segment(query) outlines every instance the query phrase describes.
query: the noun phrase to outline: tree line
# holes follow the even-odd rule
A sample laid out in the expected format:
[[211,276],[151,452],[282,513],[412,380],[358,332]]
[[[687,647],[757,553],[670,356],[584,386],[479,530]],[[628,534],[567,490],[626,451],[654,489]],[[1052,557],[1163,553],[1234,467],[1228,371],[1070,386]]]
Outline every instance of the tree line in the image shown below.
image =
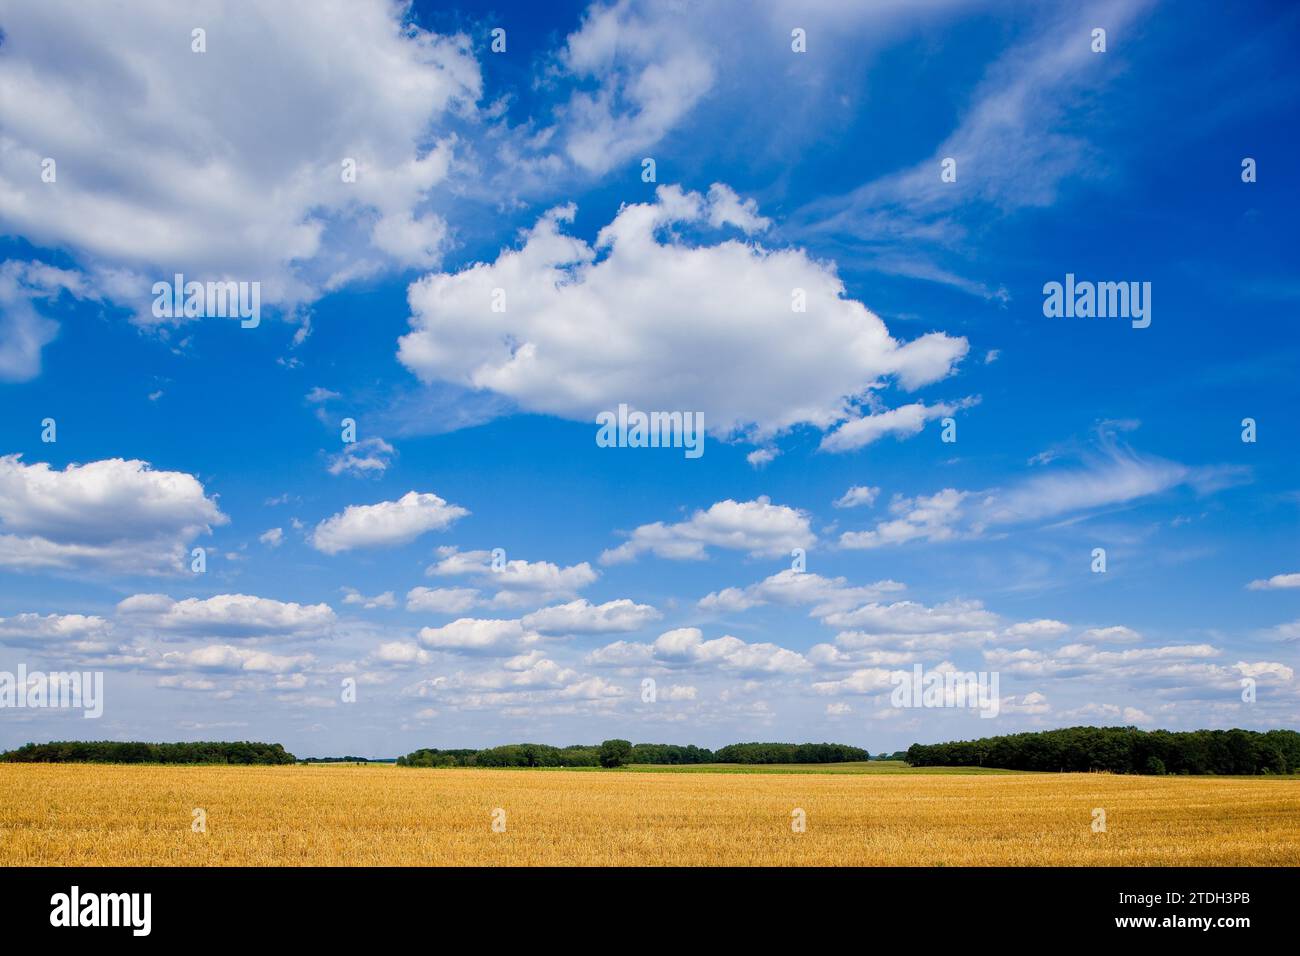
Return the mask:
[[[1130,774],[1248,775],[1300,773],[1300,732],[1284,730],[1261,732],[1243,730],[1145,731],[1132,727],[1076,727],[935,744],[913,744],[903,756],[911,766],[973,766],[1047,772],[1103,771]],[[638,743],[613,738],[596,745],[555,746],[525,742],[482,749],[420,749],[396,759],[397,765],[412,767],[612,767],[641,764],[788,764],[833,763],[870,760],[866,749],[836,743],[737,743],[713,750],[692,745]],[[0,755],[3,762],[199,764],[291,764],[297,760],[279,744],[217,741],[168,743],[101,741],[58,741],[42,744],[31,743]]]
[[981,766],[1006,769],[1054,772],[1103,771],[1128,774],[1248,775],[1300,773],[1300,733],[1288,730],[1261,732],[1243,730],[1145,731],[1132,727],[1090,727],[1086,726],[926,745],[914,743],[907,752],[906,761],[913,766]]
[[397,759],[398,766],[424,767],[612,767],[633,764],[681,765],[714,763],[757,764],[788,763],[827,763],[869,760],[867,750],[846,745],[827,743],[747,743],[728,745],[716,751],[691,745],[645,743],[633,744],[629,741],[613,739],[598,745],[575,745],[564,747],[527,743],[506,745],[479,750],[465,749],[445,750],[422,748]]
[[0,754],[0,760],[8,762],[98,763],[202,764],[244,764],[275,765],[295,763],[296,758],[280,745],[257,742],[196,742],[162,743],[104,741],[59,741],[42,744],[29,743],[17,749]]

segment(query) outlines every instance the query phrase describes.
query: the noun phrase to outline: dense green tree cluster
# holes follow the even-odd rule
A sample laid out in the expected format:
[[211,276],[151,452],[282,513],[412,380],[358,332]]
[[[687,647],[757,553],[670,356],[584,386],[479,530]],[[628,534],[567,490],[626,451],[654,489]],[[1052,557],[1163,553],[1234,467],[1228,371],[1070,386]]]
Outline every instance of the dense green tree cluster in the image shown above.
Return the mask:
[[476,766],[485,767],[594,767],[600,765],[599,747],[579,745],[560,748],[543,744],[522,743],[506,745],[482,750],[464,749],[421,749],[396,760],[399,766],[430,767]]
[[599,765],[599,748],[594,746],[574,745],[559,748],[549,745],[524,743],[520,744],[506,745],[479,751],[475,760],[478,766],[493,767],[583,767]]
[[1300,733],[1289,731],[1203,730],[1187,732],[1143,731],[1133,727],[1075,727],[1063,729],[929,745],[915,744],[907,751],[906,760],[914,766],[981,766],[1019,770],[1080,772],[1101,771],[1131,774],[1282,774],[1300,771]]
[[632,742],[621,739],[611,739],[602,742],[598,751],[598,758],[601,766],[607,768],[614,768],[622,766],[628,762],[632,749]]
[[756,764],[803,764],[834,763],[869,760],[869,753],[864,749],[840,744],[820,743],[791,744],[787,743],[740,743],[726,746],[715,752],[715,761],[721,763]]
[[674,765],[699,764],[716,762],[714,753],[710,750],[691,745],[654,744],[645,743],[634,745],[626,763],[635,764]]
[[474,766],[476,757],[479,751],[474,749],[456,749],[442,750],[431,748],[422,748],[404,756],[399,756],[396,761],[398,766],[436,767]]
[[0,756],[0,760],[8,762],[208,764],[292,764],[297,759],[280,745],[255,742],[198,742],[158,743],[103,741],[62,741],[43,744],[30,743]]

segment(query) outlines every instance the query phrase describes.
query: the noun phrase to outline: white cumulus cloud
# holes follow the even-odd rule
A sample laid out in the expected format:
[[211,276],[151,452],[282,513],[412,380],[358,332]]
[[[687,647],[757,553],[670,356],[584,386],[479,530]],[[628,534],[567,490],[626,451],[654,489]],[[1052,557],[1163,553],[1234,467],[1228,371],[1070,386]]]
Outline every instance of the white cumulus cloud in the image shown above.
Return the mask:
[[815,541],[808,514],[801,510],[781,505],[774,505],[764,496],[751,501],[739,502],[730,499],[716,503],[706,510],[697,510],[688,520],[672,524],[657,522],[637,527],[624,544],[601,553],[601,562],[610,564],[628,561],[647,551],[659,557],[677,560],[699,560],[705,558],[709,547],[743,551],[756,556],[788,555],[793,548],[809,548]]
[[311,542],[316,549],[328,554],[359,548],[392,547],[408,543],[426,532],[444,530],[457,520],[469,514],[468,510],[447,502],[436,494],[411,491],[396,501],[386,501],[371,505],[350,505],[342,512],[320,522],[313,531]]
[[183,472],[153,470],[146,461],[107,459],[55,470],[46,463],[26,464],[16,455],[0,456],[0,565],[20,569],[60,569],[91,568],[152,573],[179,571],[190,541],[229,520],[195,477]]
[[[721,199],[661,186],[655,202],[625,205],[591,245],[561,230],[576,214],[572,206],[550,210],[528,231],[520,248],[502,250],[494,263],[476,263],[459,272],[430,274],[409,288],[412,331],[400,339],[399,359],[425,382],[442,381],[506,396],[526,410],[586,421],[624,402],[637,408],[702,412],[706,428],[714,435],[742,434],[761,439],[803,423],[825,429],[854,415],[853,405],[890,377],[909,390],[946,378],[967,351],[966,340],[934,332],[904,344],[891,337],[883,322],[861,303],[848,297],[834,269],[797,249],[768,250],[733,238],[714,245],[692,245],[663,230],[672,225],[706,228]],[[792,313],[795,289],[806,295],[806,312]],[[505,311],[493,309],[494,289],[505,293]]]

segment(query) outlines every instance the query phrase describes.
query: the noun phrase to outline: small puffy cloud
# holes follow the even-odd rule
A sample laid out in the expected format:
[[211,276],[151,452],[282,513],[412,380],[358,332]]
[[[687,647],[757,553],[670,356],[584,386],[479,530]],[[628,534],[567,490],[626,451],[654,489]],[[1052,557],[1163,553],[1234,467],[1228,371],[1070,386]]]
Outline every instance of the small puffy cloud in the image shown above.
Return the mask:
[[729,635],[706,641],[698,628],[670,629],[651,643],[616,642],[592,652],[587,659],[591,664],[621,667],[653,663],[669,667],[699,666],[752,675],[794,674],[809,669],[810,663],[799,653],[768,643],[749,643]]
[[430,653],[413,642],[393,641],[382,643],[377,647],[372,656],[374,662],[381,665],[397,666],[428,663],[431,659]]
[[1275,575],[1267,579],[1254,580],[1247,585],[1248,590],[1268,590],[1300,588],[1300,572]]
[[[997,637],[998,616],[984,608],[980,601],[955,600],[930,606],[911,601],[883,604],[874,602],[855,609],[827,614],[821,619],[829,626],[851,628],[840,632],[835,638],[836,652],[829,655],[835,664],[863,659],[864,654],[875,654],[882,651],[906,651],[924,653],[987,645]],[[839,652],[848,652],[841,661]],[[886,662],[882,655],[877,662]]]
[[869,667],[856,670],[847,676],[839,679],[814,682],[811,686],[815,693],[826,695],[876,695],[890,690],[895,684],[893,676],[896,672],[887,668]]
[[283,528],[277,527],[268,530],[259,536],[259,541],[273,548],[279,547],[283,542]]
[[1127,725],[1148,725],[1155,722],[1150,715],[1138,708],[1113,704],[1093,702],[1061,713],[1061,717],[1068,720],[1082,719],[1092,721],[1118,722]]
[[381,438],[375,437],[348,443],[341,452],[330,456],[327,469],[330,474],[336,476],[346,474],[358,477],[379,477],[388,469],[395,451],[393,446]]
[[430,577],[469,577],[476,580],[483,588],[496,587],[497,592],[488,603],[498,607],[512,607],[527,603],[572,596],[595,581],[600,575],[587,561],[566,567],[546,561],[530,561],[522,559],[506,559],[499,554],[495,560],[492,552],[482,550],[462,552],[453,546],[438,548],[439,560],[425,570]]
[[267,651],[223,644],[207,646],[189,650],[168,652],[162,655],[161,666],[172,669],[279,674],[289,673],[312,664],[314,660],[311,654],[293,655],[279,655]]
[[[675,225],[705,228],[731,205],[718,190],[709,197],[660,186],[653,203],[626,204],[590,245],[561,231],[576,213],[572,206],[547,211],[526,235],[522,247],[502,250],[495,262],[473,264],[459,272],[430,274],[410,287],[411,331],[400,340],[398,359],[426,382],[440,381],[504,396],[526,410],[588,422],[624,402],[639,408],[701,412],[708,432],[718,436],[741,434],[759,441],[800,425],[827,429],[851,417],[851,407],[892,378],[909,391],[948,376],[967,351],[967,340],[933,332],[905,344],[892,338],[880,318],[848,296],[833,268],[796,249],[769,250],[731,238],[714,245],[690,245],[668,229]],[[805,295],[808,309],[791,322],[791,302],[796,289]],[[494,289],[506,292],[508,309],[492,311]]]
[[728,612],[745,610],[755,606],[774,604],[789,606],[811,606],[813,615],[818,617],[856,607],[867,602],[880,600],[884,595],[906,589],[903,584],[890,580],[883,580],[867,586],[851,586],[844,577],[828,578],[812,572],[798,572],[791,569],[786,569],[743,589],[733,587],[711,593],[697,603],[702,610]]
[[444,626],[422,628],[419,634],[420,643],[428,649],[471,654],[501,655],[520,651],[539,640],[538,635],[524,627],[519,620],[507,620],[460,618]]
[[846,452],[863,448],[888,435],[901,439],[920,433],[927,422],[949,416],[976,403],[978,399],[968,398],[956,403],[941,403],[928,406],[922,403],[914,403],[877,413],[851,419],[823,438],[820,444],[821,451]]
[[436,494],[411,491],[396,501],[386,501],[371,505],[350,505],[342,512],[318,523],[310,539],[316,549],[328,554],[359,548],[392,547],[408,543],[426,532],[444,530],[457,520],[469,514],[468,510],[447,502]]
[[850,611],[832,613],[826,616],[826,623],[832,626],[855,628],[865,633],[884,634],[900,633],[923,634],[951,631],[985,629],[996,626],[998,619],[997,615],[985,609],[979,600],[957,600],[928,606],[912,601],[906,601],[887,604],[872,603]]
[[0,618],[0,646],[39,648],[54,645],[88,648],[102,646],[111,633],[111,624],[101,617],[76,614],[49,614],[22,613],[6,618]]
[[880,492],[879,487],[857,485],[850,487],[842,496],[832,504],[837,508],[849,508],[861,506],[872,506]]
[[697,603],[701,610],[726,613],[742,611],[766,603],[763,599],[754,594],[751,587],[747,588],[730,587],[708,594]]
[[429,612],[451,614],[460,614],[474,607],[479,601],[479,590],[471,588],[449,588],[431,589],[423,586],[411,589],[406,596],[406,610],[413,612]]
[[1070,630],[1070,626],[1060,621],[1049,619],[1037,619],[1017,623],[1005,629],[1002,633],[1003,637],[1013,640],[1039,640],[1059,637]]
[[333,610],[326,604],[306,605],[241,594],[222,594],[205,599],[189,598],[177,602],[164,594],[137,594],[123,600],[116,606],[119,621],[161,633],[180,636],[209,636],[231,638],[251,638],[273,636],[303,638],[324,636],[331,631],[336,619]]
[[847,549],[872,549],[916,540],[941,541],[952,539],[958,535],[958,524],[962,517],[961,507],[968,493],[949,488],[930,496],[918,496],[914,498],[895,496],[888,509],[894,517],[880,522],[874,530],[844,532],[840,538],[840,546]]
[[912,663],[916,656],[916,652],[904,650],[858,649],[852,647],[821,643],[811,648],[806,656],[812,663],[823,667],[840,668],[870,666],[890,667]]
[[759,215],[756,201],[751,198],[742,200],[730,187],[721,183],[715,183],[710,186],[707,203],[709,222],[712,227],[721,228],[726,225],[734,226],[747,234],[765,231],[771,224],[770,220]]
[[1009,714],[1020,714],[1034,716],[1039,716],[1049,713],[1052,709],[1046,696],[1040,692],[1034,691],[1020,697],[1010,696],[1001,698],[999,705],[999,712]]
[[1143,640],[1142,635],[1136,631],[1125,626],[1116,625],[1107,627],[1086,629],[1080,636],[1080,640],[1090,643],[1104,643],[1108,644],[1131,643],[1137,643]]
[[18,454],[0,456],[0,566],[23,570],[88,568],[121,572],[163,573],[180,569],[191,540],[229,521],[195,476],[181,472],[153,470],[146,461],[107,459],[55,470],[45,463],[26,465]]
[[777,457],[779,453],[776,449],[768,447],[754,450],[746,455],[747,462],[753,467],[757,469],[763,468]]
[[605,5],[593,4],[588,9],[578,30],[568,36],[557,65],[566,73],[596,88],[575,91],[559,111],[559,132],[564,151],[571,161],[588,173],[601,174],[653,145],[678,124],[713,86],[716,73],[707,43],[678,16],[657,16],[624,2]]
[[697,510],[689,520],[672,524],[657,522],[637,527],[626,543],[602,553],[601,562],[611,564],[630,560],[647,551],[659,557],[677,560],[699,560],[705,558],[709,547],[743,551],[753,556],[785,556],[793,549],[810,547],[815,541],[808,514],[801,510],[771,503],[764,495],[752,501],[738,502],[730,499],[716,503],[706,510]]
[[1257,678],[1271,676],[1290,683],[1294,676],[1293,668],[1279,662],[1236,662],[1235,669],[1246,677]]
[[220,685],[213,680],[201,678],[186,678],[179,675],[166,675],[158,679],[157,684],[158,688],[181,690],[196,692],[210,692],[217,691]]
[[396,607],[396,598],[394,592],[387,591],[373,597],[369,597],[350,587],[343,587],[344,596],[343,603],[349,605],[359,605],[366,609],[387,609]]
[[596,606],[583,598],[568,603],[545,608],[524,616],[522,620],[524,627],[543,633],[562,634],[609,633],[634,631],[663,616],[655,608],[626,599],[613,600]]
[[566,699],[596,700],[623,697],[626,692],[622,687],[596,675],[571,682],[559,690],[559,698]]

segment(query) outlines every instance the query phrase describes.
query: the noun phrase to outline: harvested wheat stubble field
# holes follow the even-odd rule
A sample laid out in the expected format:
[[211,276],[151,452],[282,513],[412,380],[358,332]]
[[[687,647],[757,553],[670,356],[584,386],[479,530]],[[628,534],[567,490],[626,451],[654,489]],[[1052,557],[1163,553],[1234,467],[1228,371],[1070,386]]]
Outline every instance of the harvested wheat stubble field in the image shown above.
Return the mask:
[[[1293,778],[1141,777],[1080,774],[664,773],[446,769],[420,770],[381,766],[185,767],[102,765],[0,764],[0,865],[1015,865],[1300,865],[1300,782]],[[807,814],[807,832],[791,832],[791,811],[797,806]],[[191,830],[193,808],[206,810],[207,833]],[[1092,832],[1093,808],[1106,811],[1107,833]],[[506,833],[492,832],[493,809],[506,810]]]

